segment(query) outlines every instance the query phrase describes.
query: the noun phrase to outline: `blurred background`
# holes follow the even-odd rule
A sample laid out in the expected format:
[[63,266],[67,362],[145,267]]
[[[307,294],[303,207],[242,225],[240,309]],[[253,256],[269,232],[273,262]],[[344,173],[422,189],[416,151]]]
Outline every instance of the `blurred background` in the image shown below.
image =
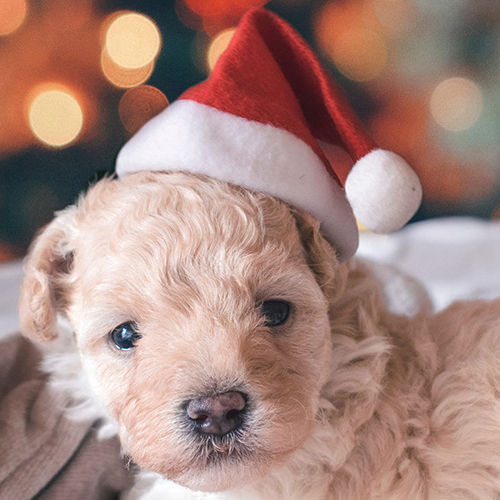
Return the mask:
[[241,15],[250,8],[264,5],[289,21],[310,43],[344,89],[355,110],[380,146],[403,155],[418,173],[424,188],[424,202],[414,220],[450,215],[471,215],[489,219],[500,218],[500,0],[249,0],[0,0],[0,262],[23,255],[36,230],[50,220],[54,211],[74,202],[86,185],[105,171],[112,170],[119,149],[141,124],[179,96],[186,88],[206,78],[218,56],[224,50]]

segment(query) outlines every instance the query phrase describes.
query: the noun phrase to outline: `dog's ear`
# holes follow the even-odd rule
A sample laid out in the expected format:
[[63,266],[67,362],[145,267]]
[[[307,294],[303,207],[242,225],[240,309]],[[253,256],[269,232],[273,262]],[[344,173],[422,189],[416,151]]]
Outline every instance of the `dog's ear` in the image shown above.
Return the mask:
[[59,213],[56,218],[43,229],[34,241],[24,263],[24,279],[20,293],[19,308],[21,332],[28,338],[45,341],[54,339],[57,335],[55,327],[57,314],[64,308],[67,291],[70,281],[70,277],[73,259],[72,238],[76,207],[71,207]]
[[334,302],[341,296],[344,291],[348,272],[347,267],[340,265],[335,251],[328,241],[321,235],[318,221],[311,215],[293,208],[292,213],[294,215],[308,264],[311,269],[314,273],[317,281],[330,303]]

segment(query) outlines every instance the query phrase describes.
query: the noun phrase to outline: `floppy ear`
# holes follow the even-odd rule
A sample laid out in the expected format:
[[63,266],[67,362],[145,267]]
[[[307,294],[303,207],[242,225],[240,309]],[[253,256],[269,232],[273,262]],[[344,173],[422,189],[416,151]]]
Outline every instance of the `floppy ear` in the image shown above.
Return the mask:
[[346,265],[339,265],[338,259],[334,249],[326,239],[321,234],[319,228],[319,222],[309,214],[293,208],[292,213],[294,215],[307,260],[309,266],[316,276],[316,280],[331,304],[335,302],[344,292],[347,279],[348,270]]
[[24,263],[24,279],[21,289],[19,304],[19,308],[21,332],[28,338],[45,341],[54,339],[57,335],[55,328],[57,313],[63,310],[68,290],[73,259],[72,242],[72,237],[76,208],[72,206],[58,214],[56,218],[44,228],[34,241]]

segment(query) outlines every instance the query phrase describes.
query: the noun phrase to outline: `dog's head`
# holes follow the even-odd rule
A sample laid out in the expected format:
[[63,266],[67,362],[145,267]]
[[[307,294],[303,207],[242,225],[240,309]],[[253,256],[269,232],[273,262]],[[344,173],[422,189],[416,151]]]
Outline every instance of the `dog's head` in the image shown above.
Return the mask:
[[56,336],[55,323],[57,314],[65,316],[72,326],[82,362],[96,396],[119,423],[123,447],[139,465],[194,489],[221,490],[249,481],[285,461],[310,436],[315,420],[321,387],[328,378],[331,359],[329,307],[346,279],[329,244],[319,234],[317,224],[309,217],[271,197],[210,179],[179,173],[139,173],[122,180],[101,180],[77,205],[61,213],[38,237],[27,259],[20,305],[22,330],[36,339],[50,340]]

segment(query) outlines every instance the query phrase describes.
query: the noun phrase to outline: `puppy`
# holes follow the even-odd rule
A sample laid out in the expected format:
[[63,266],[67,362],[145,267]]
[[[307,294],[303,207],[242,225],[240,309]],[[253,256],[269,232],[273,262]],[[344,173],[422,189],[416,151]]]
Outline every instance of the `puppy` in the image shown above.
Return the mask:
[[46,356],[45,369],[52,373],[53,389],[65,393],[74,418],[102,421],[102,433],[119,433],[124,452],[140,467],[136,485],[128,494],[127,499],[390,500],[499,499],[500,491],[500,302],[458,304],[434,317],[425,303],[412,318],[389,312],[381,286],[366,264],[354,260],[339,266],[334,249],[320,234],[318,225],[310,216],[272,197],[208,178],[184,173],[139,173],[121,180],[101,179],[78,204],[61,212],[37,238],[26,260],[20,307],[23,333],[33,339],[51,341],[55,352]]

